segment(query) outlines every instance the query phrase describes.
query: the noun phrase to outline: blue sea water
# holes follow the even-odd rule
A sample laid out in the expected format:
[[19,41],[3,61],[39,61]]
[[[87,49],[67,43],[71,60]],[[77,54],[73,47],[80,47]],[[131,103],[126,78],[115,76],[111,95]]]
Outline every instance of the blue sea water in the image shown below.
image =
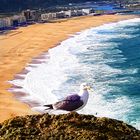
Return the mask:
[[[91,114],[102,117],[108,117],[121,120],[127,123],[132,125],[140,130],[140,18],[136,18],[129,20],[106,24],[99,27],[94,27],[78,33],[72,36],[53,49],[50,49],[48,53],[42,55],[46,57],[46,62],[40,64],[36,64],[36,68],[32,67],[31,68],[31,64],[26,68],[31,71],[26,75],[24,80],[18,79],[11,81],[15,84],[23,87],[22,91],[27,92],[29,95],[25,97],[21,97],[20,100],[24,101],[30,100],[40,103],[32,109],[37,109],[41,108],[43,104],[52,103],[65,96],[70,93],[78,92],[80,83],[85,82],[89,83],[93,88],[93,90],[90,94],[89,100],[87,104],[83,109],[77,112],[84,114]],[[22,89],[15,89],[16,91]]]

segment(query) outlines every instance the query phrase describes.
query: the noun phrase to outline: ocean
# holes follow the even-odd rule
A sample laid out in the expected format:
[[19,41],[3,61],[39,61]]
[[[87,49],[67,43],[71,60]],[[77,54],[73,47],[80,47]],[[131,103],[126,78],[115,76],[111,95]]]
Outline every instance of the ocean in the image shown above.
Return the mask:
[[10,82],[23,88],[15,88],[10,90],[14,91],[19,92],[19,91],[28,93],[27,96],[20,96],[19,100],[23,102],[33,102],[38,103],[31,107],[34,110],[43,110],[42,105],[52,103],[66,96],[71,93],[75,93],[79,91],[79,86],[82,82],[86,82],[90,84],[94,90],[90,92],[88,103],[82,110],[78,111],[78,113],[85,114],[92,114],[99,117],[107,117],[116,119],[121,120],[139,129],[140,129],[140,18],[133,19],[127,20],[102,25],[102,26],[92,28],[82,31],[70,36],[70,38],[62,42],[56,47],[49,50],[48,53],[44,53],[40,56],[44,59],[40,59],[41,64],[28,64],[26,69],[30,71],[28,74],[24,75],[26,79],[16,79]]

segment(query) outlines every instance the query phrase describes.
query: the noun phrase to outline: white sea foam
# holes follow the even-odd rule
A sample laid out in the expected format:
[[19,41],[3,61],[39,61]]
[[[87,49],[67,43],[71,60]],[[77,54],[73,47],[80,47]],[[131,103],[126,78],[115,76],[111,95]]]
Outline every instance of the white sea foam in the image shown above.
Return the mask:
[[[100,94],[95,94],[97,93],[89,95],[93,97],[89,98],[89,101],[86,107],[79,111],[79,113],[85,112],[83,113],[88,114],[89,114],[89,112],[94,115],[96,115],[100,117],[104,117],[104,116],[112,118],[119,119],[121,120],[124,115],[125,118],[125,114],[129,112],[130,112],[131,108],[131,106],[129,105],[128,107],[128,103],[129,104],[131,104],[130,100],[125,97],[118,97],[118,98],[114,100],[114,99],[108,101]],[[127,102],[127,104],[123,104],[125,103]],[[125,121],[123,117],[124,122]],[[123,105],[123,109],[122,107]]]
[[[25,76],[25,79],[16,80],[10,81],[15,85],[21,86],[23,89],[13,89],[15,90],[27,92],[30,95],[22,98],[21,100],[37,101],[40,105],[33,108],[35,110],[39,110],[42,112],[44,108],[42,106],[45,104],[53,103],[64,97],[70,93],[78,92],[80,83],[85,82],[89,82],[93,86],[94,92],[90,94],[90,98],[86,107],[79,111],[79,113],[92,114],[99,116],[104,116],[118,119],[126,121],[127,113],[131,112],[132,107],[132,103],[130,99],[124,95],[114,96],[116,97],[109,100],[104,96],[108,95],[114,90],[118,93],[120,89],[116,87],[110,86],[110,84],[116,84],[125,83],[129,82],[130,78],[119,79],[115,77],[124,73],[127,74],[133,74],[137,72],[137,69],[131,69],[123,70],[119,68],[114,68],[108,65],[108,63],[115,63],[113,62],[122,63],[126,61],[123,55],[121,50],[118,49],[119,43],[109,41],[115,38],[129,38],[134,37],[126,33],[120,34],[121,33],[117,30],[121,30],[125,25],[132,25],[140,22],[140,18],[136,18],[131,20],[121,21],[117,23],[112,23],[103,25],[99,27],[93,28],[83,31],[77,35],[64,41],[58,46],[49,50],[48,54],[43,54],[48,60],[40,64],[28,64],[27,68],[30,72]],[[110,80],[109,77],[113,77]],[[37,67],[30,67],[35,66]]]

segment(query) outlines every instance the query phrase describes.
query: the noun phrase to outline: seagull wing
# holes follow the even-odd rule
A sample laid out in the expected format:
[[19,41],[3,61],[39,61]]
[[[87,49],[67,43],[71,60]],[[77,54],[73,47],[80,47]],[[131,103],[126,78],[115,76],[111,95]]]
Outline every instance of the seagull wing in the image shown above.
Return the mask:
[[75,110],[80,107],[84,104],[79,95],[75,94],[67,96],[64,100],[58,102],[53,105],[54,107],[54,108],[62,110],[71,111]]
[[76,101],[80,100],[81,97],[80,96],[76,94],[71,94],[73,95],[70,95],[65,98],[64,99],[64,100],[71,101]]

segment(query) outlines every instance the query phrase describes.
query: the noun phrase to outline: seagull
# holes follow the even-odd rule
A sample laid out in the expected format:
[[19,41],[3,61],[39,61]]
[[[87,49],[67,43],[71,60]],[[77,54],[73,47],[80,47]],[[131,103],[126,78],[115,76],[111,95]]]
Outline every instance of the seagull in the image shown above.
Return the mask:
[[82,83],[80,86],[80,90],[78,94],[73,94],[66,97],[64,99],[53,104],[43,105],[48,108],[45,110],[51,110],[49,109],[55,110],[59,110],[72,111],[76,111],[82,109],[87,103],[89,96],[89,92],[87,91],[91,89],[91,88],[87,83]]

